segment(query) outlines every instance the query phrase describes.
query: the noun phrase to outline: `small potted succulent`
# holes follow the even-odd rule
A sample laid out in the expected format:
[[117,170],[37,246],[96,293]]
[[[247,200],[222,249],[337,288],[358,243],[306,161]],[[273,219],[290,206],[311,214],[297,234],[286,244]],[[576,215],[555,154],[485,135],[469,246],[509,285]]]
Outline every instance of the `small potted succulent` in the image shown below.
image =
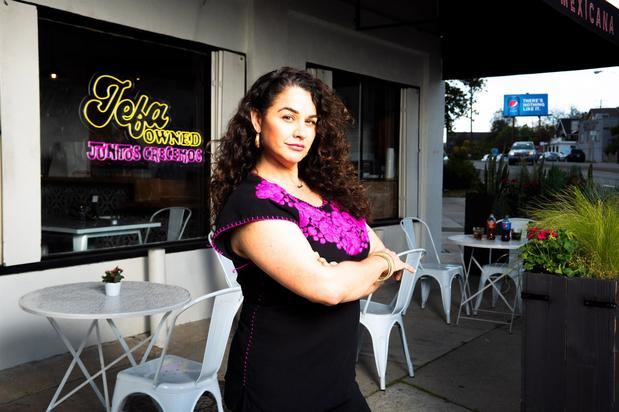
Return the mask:
[[105,285],[105,291],[107,296],[118,296],[120,291],[121,281],[124,277],[122,274],[123,269],[117,266],[114,269],[105,271],[105,275],[102,276],[102,281]]

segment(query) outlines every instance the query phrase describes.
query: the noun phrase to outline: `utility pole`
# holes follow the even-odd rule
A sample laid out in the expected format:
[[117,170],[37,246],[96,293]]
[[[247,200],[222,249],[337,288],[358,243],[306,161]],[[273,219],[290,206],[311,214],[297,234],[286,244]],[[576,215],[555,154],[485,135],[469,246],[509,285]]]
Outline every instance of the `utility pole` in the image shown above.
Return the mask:
[[469,97],[470,109],[469,107],[470,113],[470,140],[472,144],[473,138],[473,90],[472,85],[469,85]]
[[[592,73],[595,75],[597,75],[603,72],[603,70],[596,70]],[[599,107],[601,110],[602,106],[602,101],[601,92],[600,95],[600,103]],[[599,92],[599,81],[598,83],[598,87],[597,88]]]

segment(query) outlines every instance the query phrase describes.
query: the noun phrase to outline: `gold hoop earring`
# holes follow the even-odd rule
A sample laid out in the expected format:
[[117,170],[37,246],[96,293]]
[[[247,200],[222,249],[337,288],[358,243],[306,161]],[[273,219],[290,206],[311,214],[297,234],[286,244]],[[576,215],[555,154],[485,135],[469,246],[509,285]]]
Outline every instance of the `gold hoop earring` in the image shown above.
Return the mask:
[[260,132],[256,133],[255,141],[255,145],[258,150],[260,147],[260,133],[258,133]]

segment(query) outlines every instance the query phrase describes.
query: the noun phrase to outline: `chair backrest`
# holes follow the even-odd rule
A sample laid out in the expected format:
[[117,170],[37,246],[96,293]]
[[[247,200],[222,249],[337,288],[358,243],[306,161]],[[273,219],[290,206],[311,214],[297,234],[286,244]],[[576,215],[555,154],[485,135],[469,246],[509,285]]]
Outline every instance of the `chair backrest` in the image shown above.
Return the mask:
[[532,219],[524,218],[511,218],[511,223],[512,229],[517,228],[521,228],[523,231],[523,235],[526,236],[526,228],[529,223],[533,222],[533,220]]
[[[415,274],[405,270],[400,281],[400,285],[395,303],[392,312],[392,314],[400,313],[405,311],[412,297],[413,291]],[[419,266],[420,261],[426,252],[424,249],[417,248],[398,253],[398,257],[406,256],[406,263],[411,266],[417,271]]]
[[[184,207],[168,207],[157,210],[151,217],[150,222],[161,220],[163,216],[162,226],[166,231],[166,240],[169,241],[179,240],[181,239],[188,222],[192,214],[191,209]],[[146,243],[151,230],[149,227],[146,233],[144,242]],[[168,217],[166,222],[164,215],[168,212]]]
[[[391,314],[401,313],[405,311],[411,299],[413,291],[415,274],[407,271],[404,271],[401,279],[399,285],[398,293],[393,303],[392,301],[393,306]],[[421,259],[425,253],[425,249],[411,249],[397,254],[401,257],[406,255],[406,263],[413,267],[416,272],[417,270]],[[361,309],[364,314],[367,312],[372,295],[371,295],[366,299],[364,307]]]
[[185,311],[198,303],[203,302],[209,299],[214,299],[201,370],[200,374],[196,382],[207,379],[217,373],[221,365],[234,317],[242,302],[243,298],[240,288],[227,288],[200,297],[187,304],[175,315],[162,352],[159,365],[152,384],[157,387],[160,373],[168,347],[173,330],[179,316]]
[[[232,261],[218,252],[214,247],[213,249],[222,269],[224,273],[226,282],[229,287],[238,287],[239,285],[236,279],[236,269]],[[213,246],[212,236],[213,238],[213,231],[211,231],[208,236],[209,243]]]
[[[526,218],[510,218],[511,226],[512,229],[516,229],[518,228],[522,229],[522,236],[526,238],[527,234],[527,225],[532,222],[534,222],[534,220]],[[520,255],[522,249],[517,249],[513,250],[510,250],[508,254],[510,262],[516,262],[516,264],[522,263],[518,259]],[[501,223],[503,219],[499,219],[497,222],[497,227]]]
[[[427,224],[421,219],[414,217],[406,217],[401,220],[400,224],[405,234],[408,248],[411,249],[419,248],[423,246],[425,250],[429,250],[427,257],[429,261],[440,264],[440,259],[438,251],[436,247],[430,230]],[[424,245],[421,245],[420,238],[426,240]]]

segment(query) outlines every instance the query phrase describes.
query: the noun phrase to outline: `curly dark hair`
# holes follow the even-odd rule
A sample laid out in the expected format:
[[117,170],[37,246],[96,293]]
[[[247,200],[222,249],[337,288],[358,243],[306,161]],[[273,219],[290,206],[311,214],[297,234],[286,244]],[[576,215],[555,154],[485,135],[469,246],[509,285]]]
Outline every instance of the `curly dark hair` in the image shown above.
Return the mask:
[[256,133],[251,121],[251,112],[254,111],[263,116],[279,94],[288,87],[296,86],[308,91],[317,110],[316,136],[308,155],[299,163],[299,177],[324,198],[336,202],[356,217],[369,217],[369,206],[365,190],[358,178],[356,170],[348,158],[349,145],[345,135],[346,128],[352,123],[352,117],[340,99],[331,88],[305,71],[287,67],[283,67],[259,77],[239,104],[237,111],[230,121],[226,132],[222,139],[218,140],[219,145],[213,159],[215,165],[210,184],[210,191],[212,202],[211,218],[213,222],[230,194],[255,166],[260,154],[254,143]]

